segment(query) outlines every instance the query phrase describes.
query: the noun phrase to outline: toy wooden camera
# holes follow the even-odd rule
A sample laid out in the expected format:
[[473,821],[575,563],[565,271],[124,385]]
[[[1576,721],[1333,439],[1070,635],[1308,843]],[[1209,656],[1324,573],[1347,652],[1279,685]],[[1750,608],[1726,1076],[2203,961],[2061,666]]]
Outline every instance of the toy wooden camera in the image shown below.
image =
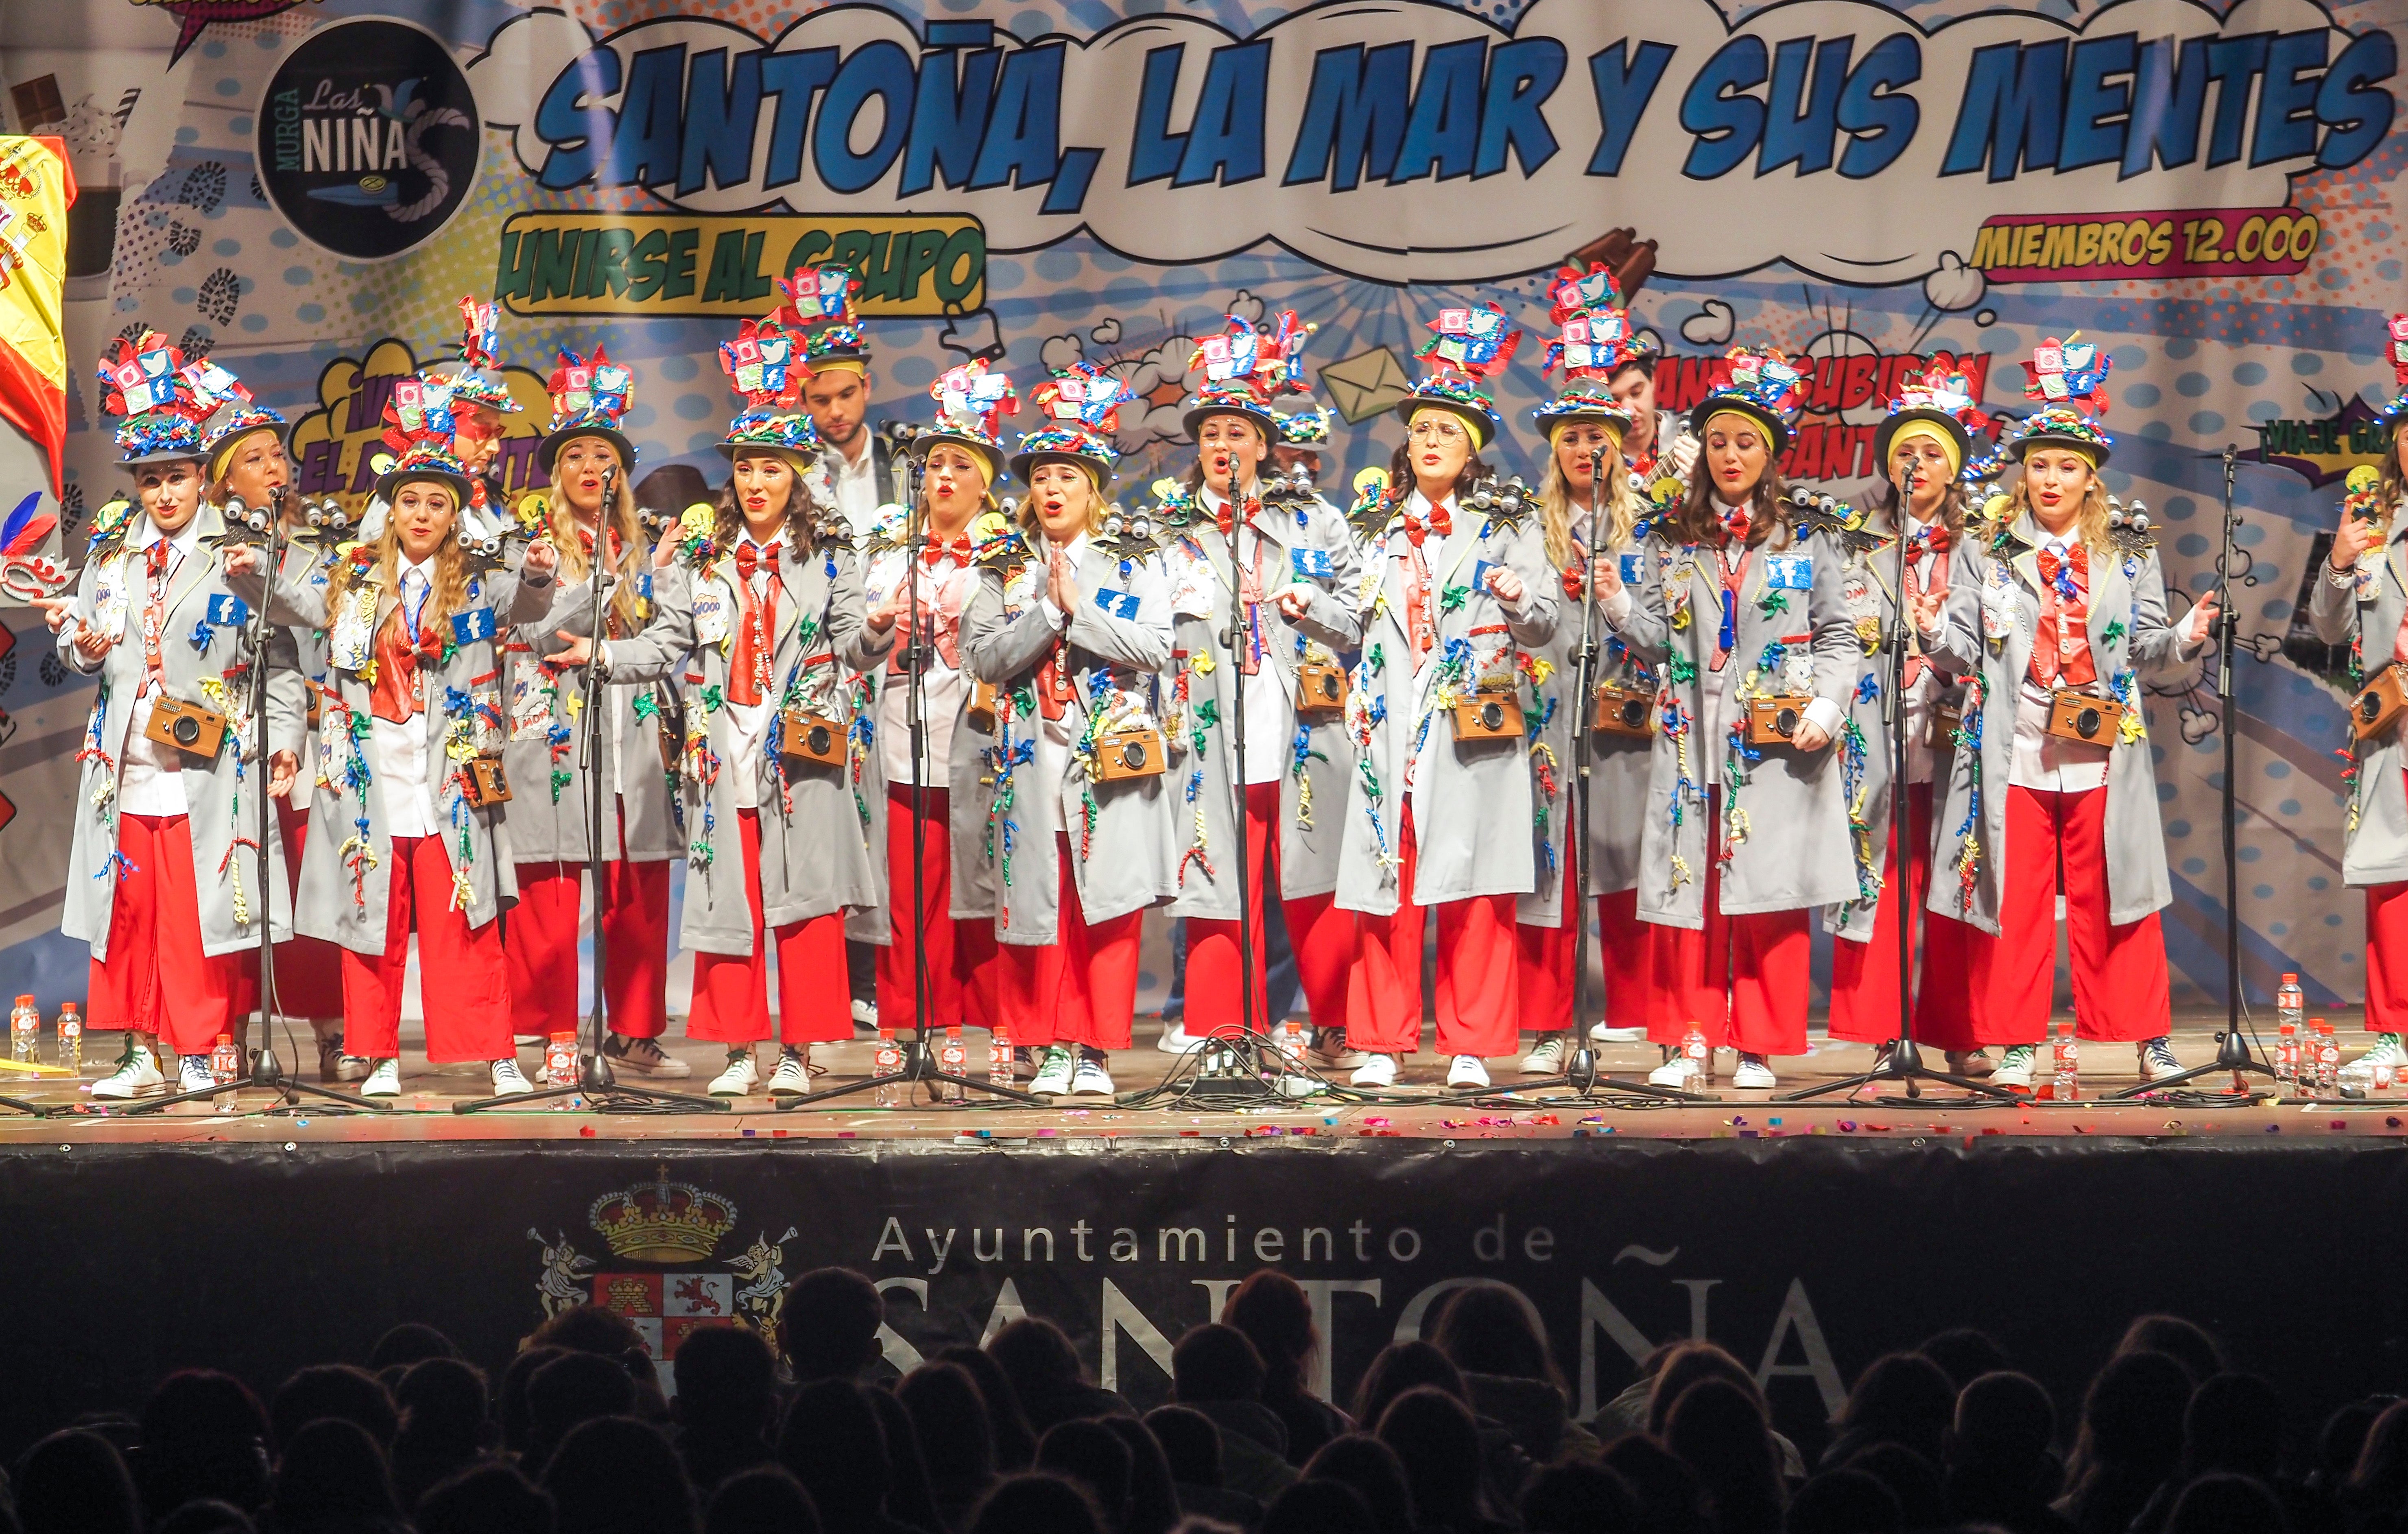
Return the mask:
[[2127,708],[2114,700],[2070,689],[2058,689],[2053,693],[2046,733],[2057,738],[2096,746],[2111,746],[2116,743]]
[[781,753],[787,758],[822,766],[840,767],[846,764],[845,731],[836,721],[798,709],[783,710]]
[[144,732],[147,738],[204,761],[214,759],[222,744],[225,728],[224,716],[202,706],[163,695],[154,700]]

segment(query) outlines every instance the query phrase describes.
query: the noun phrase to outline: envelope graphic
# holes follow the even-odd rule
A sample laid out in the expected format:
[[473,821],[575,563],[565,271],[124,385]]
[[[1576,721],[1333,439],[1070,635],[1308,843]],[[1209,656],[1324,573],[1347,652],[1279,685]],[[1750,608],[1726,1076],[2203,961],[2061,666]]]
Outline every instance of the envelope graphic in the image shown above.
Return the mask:
[[1317,378],[1327,391],[1338,411],[1351,424],[1359,424],[1387,411],[1411,390],[1409,376],[1398,357],[1388,348],[1377,347],[1324,366]]

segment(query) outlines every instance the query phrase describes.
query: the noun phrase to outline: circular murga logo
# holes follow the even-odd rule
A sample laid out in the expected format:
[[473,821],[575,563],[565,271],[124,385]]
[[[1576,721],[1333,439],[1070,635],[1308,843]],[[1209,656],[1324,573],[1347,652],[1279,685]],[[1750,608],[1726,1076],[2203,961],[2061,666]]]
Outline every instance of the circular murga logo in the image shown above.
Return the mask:
[[439,233],[464,201],[478,167],[482,144],[476,105],[466,76],[442,40],[422,28],[392,18],[366,18],[335,22],[308,36],[280,63],[256,115],[259,180],[274,207],[303,237],[340,256],[375,261],[406,252]]

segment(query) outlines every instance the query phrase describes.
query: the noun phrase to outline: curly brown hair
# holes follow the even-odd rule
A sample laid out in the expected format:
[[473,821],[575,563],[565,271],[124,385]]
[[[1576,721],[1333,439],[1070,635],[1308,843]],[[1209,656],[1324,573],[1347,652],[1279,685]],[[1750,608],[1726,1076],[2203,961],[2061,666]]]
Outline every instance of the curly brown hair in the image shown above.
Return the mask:
[[[1750,497],[1751,521],[1746,543],[1751,549],[1772,541],[1775,547],[1785,547],[1793,532],[1785,484],[1777,456],[1772,456]],[[1667,537],[1673,543],[1711,543],[1719,534],[1721,523],[1713,509],[1713,480],[1700,464],[1693,472],[1683,505],[1668,519]]]
[[[819,524],[836,513],[834,508],[818,500],[801,465],[789,455],[779,453],[795,469],[784,512],[781,538],[792,549],[808,549],[814,543]],[[721,486],[715,498],[715,518],[712,536],[713,546],[723,550],[733,548],[745,533],[747,525],[731,471],[730,479]]]

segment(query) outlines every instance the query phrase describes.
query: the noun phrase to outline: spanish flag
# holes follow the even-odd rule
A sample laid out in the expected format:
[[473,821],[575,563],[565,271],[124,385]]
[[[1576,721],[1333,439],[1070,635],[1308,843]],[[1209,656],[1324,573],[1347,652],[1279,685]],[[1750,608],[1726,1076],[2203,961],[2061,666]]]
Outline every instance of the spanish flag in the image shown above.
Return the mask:
[[78,194],[72,169],[60,137],[0,135],[0,415],[46,449],[50,463],[52,495],[61,494],[65,422],[66,366],[63,311],[67,208]]

